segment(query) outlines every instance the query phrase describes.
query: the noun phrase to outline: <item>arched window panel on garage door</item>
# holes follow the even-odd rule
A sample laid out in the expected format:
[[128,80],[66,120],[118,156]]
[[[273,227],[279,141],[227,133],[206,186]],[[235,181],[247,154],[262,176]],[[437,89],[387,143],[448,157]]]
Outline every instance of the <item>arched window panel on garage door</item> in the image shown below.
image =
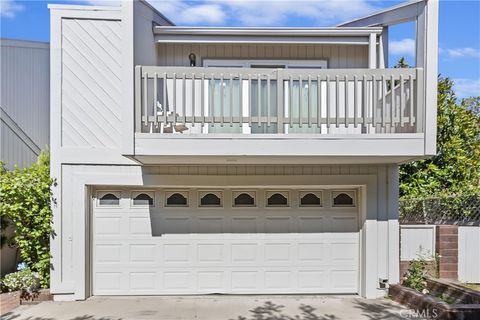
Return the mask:
[[154,192],[152,191],[134,191],[131,196],[132,202],[132,206],[136,207],[141,206],[154,206],[155,202],[154,199]]
[[233,200],[232,202],[234,207],[255,207],[256,205],[256,192],[254,191],[233,191],[232,196],[233,194]]
[[287,191],[267,191],[266,194],[266,203],[267,207],[288,207],[289,205],[289,192]]
[[189,193],[186,191],[166,191],[165,194],[165,206],[170,207],[188,207],[189,205],[188,196],[189,198]]
[[322,196],[322,192],[320,191],[300,191],[299,194],[299,203],[301,207],[321,207],[323,204]]
[[98,191],[97,194],[97,206],[106,207],[117,207],[120,205],[120,201],[121,193],[120,191]]
[[222,207],[223,203],[223,199],[222,201],[223,196],[221,191],[200,191],[199,194],[199,206],[202,207]]
[[332,206],[335,207],[355,207],[356,205],[355,191],[332,191]]

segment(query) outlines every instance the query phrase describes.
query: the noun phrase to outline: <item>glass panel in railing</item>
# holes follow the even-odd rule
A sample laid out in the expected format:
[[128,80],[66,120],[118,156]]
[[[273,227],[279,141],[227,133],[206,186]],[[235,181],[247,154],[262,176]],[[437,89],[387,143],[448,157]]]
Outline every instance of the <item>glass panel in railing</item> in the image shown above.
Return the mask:
[[[253,134],[278,133],[277,116],[278,115],[277,108],[277,84],[276,80],[270,80],[270,90],[268,90],[268,80],[260,80],[260,91],[259,88],[259,84],[258,80],[252,80],[251,92],[250,96],[252,115],[251,113],[252,120],[251,133]],[[268,102],[268,94],[270,94],[270,105]],[[260,100],[259,97],[259,90],[260,92]]]
[[209,98],[208,105],[208,109],[207,113],[208,117],[213,117],[217,120],[223,117],[223,123],[208,124],[208,133],[242,133],[242,128],[239,124],[232,121],[232,125],[230,125],[230,117],[238,119],[242,116],[242,107],[240,104],[240,81],[236,79],[233,80],[227,79],[225,80],[210,80],[208,84],[208,94]]
[[[293,97],[287,96],[285,100],[287,118],[293,117],[293,126],[286,125],[286,133],[293,134],[302,134],[309,133],[307,134],[321,133],[321,127],[317,127],[318,101],[318,97],[317,80],[313,81],[309,84],[308,80],[302,80],[301,87],[300,86],[300,81],[292,81],[293,85],[290,89],[290,83],[286,82],[286,91]],[[292,114],[289,116],[290,109]],[[309,90],[310,92],[310,100],[309,97]],[[310,120],[310,127],[309,124],[309,118]],[[291,103],[291,109],[290,106],[290,101]]]

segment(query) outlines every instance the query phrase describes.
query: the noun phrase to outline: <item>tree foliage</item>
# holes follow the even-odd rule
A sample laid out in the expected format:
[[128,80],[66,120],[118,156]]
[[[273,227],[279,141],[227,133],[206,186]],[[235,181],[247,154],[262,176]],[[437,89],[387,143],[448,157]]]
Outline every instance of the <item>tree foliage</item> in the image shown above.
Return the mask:
[[0,218],[4,221],[10,221],[15,227],[15,231],[13,242],[20,249],[20,253],[23,260],[31,270],[40,274],[41,287],[48,287],[49,283],[50,261],[50,255],[49,244],[50,238],[53,234],[52,225],[52,213],[50,205],[53,200],[52,196],[51,187],[54,182],[50,177],[49,166],[49,156],[48,152],[42,152],[39,157],[37,162],[30,167],[23,169],[17,169],[10,171],[4,169],[0,170]]
[[404,198],[420,198],[450,196],[480,193],[480,97],[469,98],[458,102],[453,87],[454,82],[447,78],[439,77],[438,86],[437,133],[437,154],[431,158],[402,165],[400,169],[400,195]]

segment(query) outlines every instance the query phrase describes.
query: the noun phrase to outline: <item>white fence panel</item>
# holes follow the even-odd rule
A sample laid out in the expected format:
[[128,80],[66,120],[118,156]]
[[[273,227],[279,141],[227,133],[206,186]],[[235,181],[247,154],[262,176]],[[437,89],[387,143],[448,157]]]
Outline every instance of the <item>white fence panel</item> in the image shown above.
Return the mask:
[[458,244],[458,256],[459,254],[458,266],[459,280],[464,282],[475,283],[480,283],[480,226],[460,226],[458,232],[459,239]]
[[400,261],[409,261],[419,257],[421,255],[433,256],[435,252],[435,225],[401,225],[400,228],[401,250]]

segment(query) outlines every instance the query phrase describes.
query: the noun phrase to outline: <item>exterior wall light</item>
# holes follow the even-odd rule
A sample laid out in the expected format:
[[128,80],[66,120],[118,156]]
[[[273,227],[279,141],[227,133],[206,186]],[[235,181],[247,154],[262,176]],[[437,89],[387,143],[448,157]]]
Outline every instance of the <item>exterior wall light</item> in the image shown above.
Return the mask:
[[192,67],[196,66],[196,55],[194,53],[190,53],[188,57],[190,62],[190,66]]

